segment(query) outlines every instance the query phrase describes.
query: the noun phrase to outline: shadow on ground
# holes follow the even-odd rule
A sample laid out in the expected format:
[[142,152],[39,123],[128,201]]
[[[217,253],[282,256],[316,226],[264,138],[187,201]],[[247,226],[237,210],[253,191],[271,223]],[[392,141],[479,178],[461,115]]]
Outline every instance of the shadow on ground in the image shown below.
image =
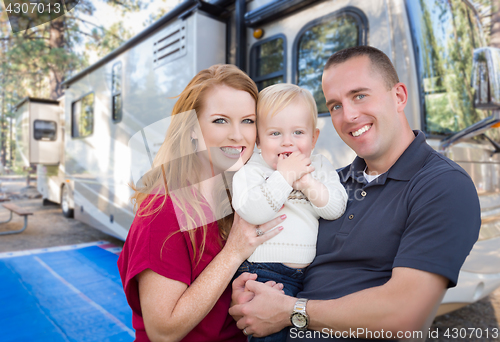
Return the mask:
[[[28,218],[28,225],[25,231],[19,234],[8,235],[0,236],[0,252],[16,251],[23,250],[75,244],[102,240],[110,242],[119,246],[123,246],[123,241],[119,240],[81,222],[71,219],[65,218],[62,214],[61,208],[57,205],[50,205],[44,206],[41,197],[36,190],[36,184],[32,179],[30,187],[26,188],[26,178],[22,179],[9,179],[11,180],[0,179],[1,184],[0,189],[4,191],[4,195],[10,198],[12,203],[14,203],[18,206],[32,211],[34,214]],[[13,220],[7,223],[0,224],[0,231],[17,230],[21,228],[23,224],[23,218],[13,214]],[[7,220],[9,216],[9,211],[0,206],[0,221]]]

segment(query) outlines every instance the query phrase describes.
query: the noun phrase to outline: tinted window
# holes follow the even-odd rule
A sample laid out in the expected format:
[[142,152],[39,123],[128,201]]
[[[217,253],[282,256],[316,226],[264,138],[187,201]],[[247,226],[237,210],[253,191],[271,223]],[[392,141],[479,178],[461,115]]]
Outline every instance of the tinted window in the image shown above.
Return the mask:
[[321,79],[324,65],[330,56],[337,51],[347,48],[359,45],[364,44],[361,40],[364,28],[359,18],[347,13],[340,13],[332,16],[328,16],[305,27],[306,28],[298,38],[297,52],[298,56],[297,63],[297,84],[302,87],[308,89],[313,95],[316,101],[319,113],[324,113],[328,112],[321,86]]
[[251,56],[251,74],[259,89],[260,90],[270,85],[278,83],[283,83],[285,80],[286,65],[285,64],[285,53],[286,49],[284,36],[276,36],[257,43],[252,47]]
[[52,121],[40,120],[35,120],[34,123],[34,139],[37,140],[55,141],[57,136],[57,126],[56,122]]
[[474,92],[471,86],[471,78],[473,50],[481,45],[476,17],[474,13],[463,1],[455,0],[408,0],[407,5],[415,43],[415,51],[421,83],[421,91],[425,105],[424,120],[424,128],[427,133],[433,135],[440,135],[452,133],[463,129],[489,115],[487,111],[475,110],[473,106],[473,96]]
[[80,137],[80,138],[88,136],[93,133],[94,113],[94,94],[92,93],[87,95],[81,99],[77,101],[72,104],[72,137]]
[[122,62],[118,62],[113,65],[112,70],[112,119],[115,123],[122,119],[122,98],[121,94],[122,84]]

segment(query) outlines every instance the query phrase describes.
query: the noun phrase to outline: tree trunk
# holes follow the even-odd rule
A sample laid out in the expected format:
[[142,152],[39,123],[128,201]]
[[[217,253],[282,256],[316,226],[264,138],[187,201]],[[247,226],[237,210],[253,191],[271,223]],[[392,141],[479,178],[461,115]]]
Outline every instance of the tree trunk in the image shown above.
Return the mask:
[[[6,136],[5,117],[5,66],[2,62],[2,105],[0,119],[0,159],[1,167],[5,167],[6,163],[6,148],[5,143],[6,139],[5,134]],[[0,173],[3,173],[3,170],[0,170]]]
[[500,0],[492,0],[492,15],[491,36],[490,45],[494,47],[500,48]]
[[[64,33],[65,27],[64,16],[60,17],[55,19],[50,22],[50,30],[49,45],[50,49],[64,49]],[[64,92],[61,86],[64,76],[63,70],[60,70],[60,66],[56,63],[50,66],[50,95],[51,99],[56,100],[65,93]],[[59,58],[55,58],[56,62]]]

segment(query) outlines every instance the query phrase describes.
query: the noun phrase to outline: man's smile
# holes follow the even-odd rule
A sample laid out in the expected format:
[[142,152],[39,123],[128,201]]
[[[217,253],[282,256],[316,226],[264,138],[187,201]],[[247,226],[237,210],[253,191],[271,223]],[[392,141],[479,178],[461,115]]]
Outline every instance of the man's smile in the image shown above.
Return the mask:
[[372,126],[372,124],[368,124],[355,131],[349,133],[353,136],[356,137],[358,137],[369,130]]

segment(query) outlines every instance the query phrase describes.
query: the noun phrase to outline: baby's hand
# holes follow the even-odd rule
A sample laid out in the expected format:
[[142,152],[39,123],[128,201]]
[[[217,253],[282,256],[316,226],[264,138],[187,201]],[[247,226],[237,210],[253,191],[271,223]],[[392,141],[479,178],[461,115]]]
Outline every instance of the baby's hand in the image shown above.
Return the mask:
[[279,171],[288,183],[292,186],[294,182],[310,172],[314,171],[314,166],[311,165],[310,158],[307,157],[299,151],[296,151],[287,157],[283,154],[279,155],[277,166],[277,171]]
[[299,190],[303,192],[305,190],[311,187],[312,183],[314,182],[314,178],[311,175],[311,173],[307,173],[299,179],[295,181],[292,185],[292,186],[295,190]]

